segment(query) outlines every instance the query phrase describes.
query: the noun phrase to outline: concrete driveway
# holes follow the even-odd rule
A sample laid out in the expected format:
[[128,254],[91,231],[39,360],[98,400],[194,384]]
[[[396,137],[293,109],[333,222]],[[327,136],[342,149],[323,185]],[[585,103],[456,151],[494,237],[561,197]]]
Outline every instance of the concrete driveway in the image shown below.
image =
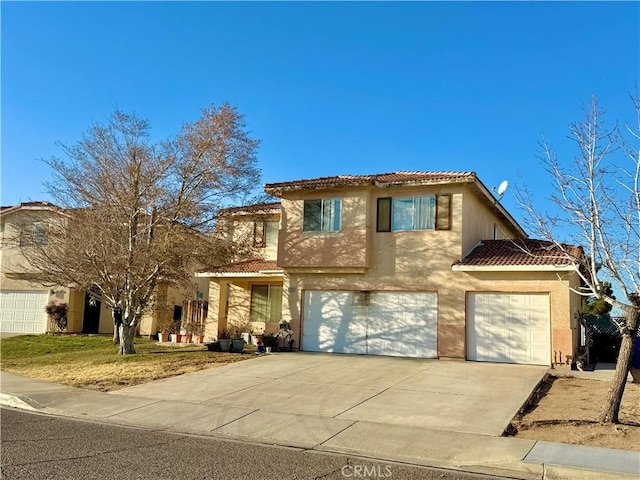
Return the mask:
[[[205,406],[218,406],[221,417],[215,420],[216,427],[232,435],[242,435],[251,431],[269,429],[277,436],[279,428],[285,436],[288,422],[295,421],[295,429],[320,430],[323,436],[336,434],[354,423],[365,422],[499,436],[545,374],[547,367],[370,356],[294,352],[273,354],[254,359],[123,389],[111,394],[141,397],[166,402],[166,415],[181,416],[176,410],[177,402],[193,402],[193,413]],[[141,411],[132,411],[131,415],[144,415]],[[155,405],[153,414],[158,414],[159,405]]]

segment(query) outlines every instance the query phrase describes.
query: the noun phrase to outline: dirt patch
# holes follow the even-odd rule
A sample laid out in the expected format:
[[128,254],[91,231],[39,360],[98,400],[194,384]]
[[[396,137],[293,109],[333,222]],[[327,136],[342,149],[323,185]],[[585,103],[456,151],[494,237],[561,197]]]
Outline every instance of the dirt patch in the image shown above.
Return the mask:
[[512,422],[512,433],[521,438],[637,451],[640,444],[640,384],[627,382],[619,416],[621,424],[616,425],[603,425],[598,423],[597,419],[604,403],[611,382],[605,381],[575,378],[550,376],[540,386],[527,409]]

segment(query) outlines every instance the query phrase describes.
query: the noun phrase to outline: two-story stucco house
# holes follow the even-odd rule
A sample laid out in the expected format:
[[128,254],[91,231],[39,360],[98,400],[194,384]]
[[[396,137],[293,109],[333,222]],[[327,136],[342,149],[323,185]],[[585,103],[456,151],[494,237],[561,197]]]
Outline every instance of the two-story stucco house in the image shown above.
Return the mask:
[[[567,260],[566,251],[579,256],[580,248],[570,247],[562,254],[549,243],[528,239],[524,231],[473,172],[402,172],[386,174],[330,177],[266,184],[265,190],[281,202],[235,210],[234,220],[242,224],[242,214],[251,214],[250,228],[256,228],[255,241],[265,241],[263,255],[198,274],[210,278],[208,334],[247,319],[276,331],[279,320],[290,322],[297,348],[307,351],[452,359],[549,365],[561,351],[563,356],[574,354],[579,342],[578,312],[581,298],[568,287],[579,287],[579,278]],[[279,218],[276,250],[274,229]]]
[[48,224],[61,220],[64,214],[63,210],[54,204],[36,201],[0,208],[0,219],[1,244],[0,253],[0,331],[4,332],[29,334],[55,331],[55,326],[49,322],[44,307],[51,302],[68,304],[68,332],[102,333],[111,333],[113,328],[110,311],[98,301],[92,301],[86,292],[61,285],[45,286],[32,279],[34,271],[25,257],[20,247],[31,241],[45,247],[48,241]]
[[[49,241],[48,227],[64,221],[65,210],[49,202],[25,202],[18,205],[0,207],[0,332],[34,334],[56,331],[55,325],[50,322],[45,312],[45,306],[49,303],[66,303],[68,307],[66,333],[113,334],[113,322],[110,308],[100,300],[99,294],[91,295],[84,290],[64,285],[44,285],[38,282],[36,272],[24,255],[24,247],[30,242],[45,247]],[[158,324],[167,317],[172,320],[181,318],[184,302],[191,299],[190,293],[163,284],[157,287],[155,304],[142,314],[139,330],[141,334],[152,335],[156,333]],[[207,296],[207,282],[199,282],[198,291],[201,296]]]
[[280,319],[289,322],[295,334],[297,348],[308,351],[455,359],[548,365],[575,352],[579,342],[578,314],[581,298],[570,289],[581,285],[566,255],[581,255],[581,248],[568,246],[562,251],[547,242],[528,239],[524,231],[473,172],[401,172],[388,174],[332,177],[268,184],[265,192],[279,198],[282,203],[237,209],[236,214],[260,213],[251,217],[250,228],[280,220],[275,258],[272,237],[264,256],[235,263],[199,275],[210,278],[209,334],[245,319],[264,323],[266,330],[276,330]]

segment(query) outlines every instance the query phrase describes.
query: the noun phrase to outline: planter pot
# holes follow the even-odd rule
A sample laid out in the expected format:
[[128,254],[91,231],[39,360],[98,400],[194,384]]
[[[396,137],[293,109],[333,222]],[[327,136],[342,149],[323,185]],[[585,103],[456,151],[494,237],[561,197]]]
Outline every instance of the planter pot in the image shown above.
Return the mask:
[[192,342],[195,344],[202,344],[203,342],[204,335],[193,335],[192,338]]
[[231,343],[231,339],[219,339],[218,341],[220,345],[221,351],[226,352],[228,352],[230,348]]
[[191,341],[192,335],[190,334],[185,334],[187,335],[182,335],[181,342],[184,343],[190,343]]
[[161,342],[168,342],[169,338],[169,336],[168,332],[158,332],[158,341]]
[[265,347],[266,349],[266,353],[270,354],[272,351],[272,347],[270,346]]
[[181,340],[181,335],[179,334],[170,334],[170,338],[171,342],[175,343],[179,343]]
[[245,341],[244,339],[236,339],[232,340],[233,349],[235,352],[242,353],[244,349]]

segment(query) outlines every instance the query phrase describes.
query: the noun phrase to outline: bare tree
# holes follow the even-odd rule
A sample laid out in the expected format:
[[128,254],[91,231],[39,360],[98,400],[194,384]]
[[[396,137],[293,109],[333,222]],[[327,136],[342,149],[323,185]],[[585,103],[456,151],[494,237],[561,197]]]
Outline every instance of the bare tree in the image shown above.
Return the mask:
[[229,242],[208,234],[214,229],[216,212],[251,192],[259,180],[255,152],[259,142],[250,138],[242,116],[234,107],[225,104],[204,109],[200,120],[183,126],[178,135],[165,141],[153,143],[150,139],[148,122],[132,114],[115,111],[106,125],[93,125],[78,143],[70,146],[61,145],[67,157],[47,160],[57,178],[48,185],[48,191],[62,208],[58,219],[47,222],[47,242],[22,242],[36,279],[42,283],[66,285],[95,292],[112,309],[114,322],[114,341],[119,342],[119,354],[134,354],[133,337],[142,312],[151,305],[158,284],[182,286],[192,283],[194,270],[199,265],[216,263],[230,257]]
[[[584,120],[570,126],[570,137],[577,145],[577,155],[570,161],[561,161],[552,147],[544,139],[541,144],[543,149],[542,160],[552,181],[553,193],[550,198],[555,205],[554,211],[542,213],[534,208],[530,192],[525,188],[518,193],[518,202],[529,214],[528,227],[544,238],[552,241],[561,248],[560,238],[582,246],[585,253],[583,257],[571,259],[584,284],[578,291],[581,295],[601,299],[625,312],[625,321],[617,325],[622,338],[615,374],[599,421],[605,423],[617,423],[638,330],[640,313],[640,103],[637,95],[632,99],[637,119],[633,126],[607,128],[603,119],[603,112],[594,97],[584,111]],[[608,280],[622,291],[624,299],[615,299]]]

